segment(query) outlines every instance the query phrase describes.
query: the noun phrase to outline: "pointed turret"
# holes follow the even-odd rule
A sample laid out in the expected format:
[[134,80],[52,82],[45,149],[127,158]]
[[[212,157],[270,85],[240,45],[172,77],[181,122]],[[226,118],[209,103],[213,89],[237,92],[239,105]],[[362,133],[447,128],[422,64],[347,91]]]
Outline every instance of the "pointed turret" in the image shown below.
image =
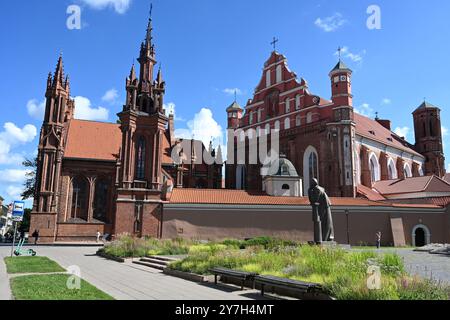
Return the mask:
[[157,76],[157,81],[158,85],[160,85],[164,82],[163,79],[162,75],[161,64],[160,64]]
[[133,64],[131,69],[130,72],[129,78],[130,82],[134,82],[135,79],[136,81],[136,78],[135,65]]
[[62,54],[60,54],[55,72],[55,73],[53,81],[53,86],[55,86],[57,84],[63,85],[64,75],[64,68],[63,63]]

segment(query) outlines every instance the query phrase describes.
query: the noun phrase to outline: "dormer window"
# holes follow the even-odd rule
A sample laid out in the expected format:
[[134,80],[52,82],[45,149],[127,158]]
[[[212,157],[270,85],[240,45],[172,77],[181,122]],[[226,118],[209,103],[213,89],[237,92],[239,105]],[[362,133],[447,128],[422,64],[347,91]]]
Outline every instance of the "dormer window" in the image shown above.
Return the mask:
[[375,132],[372,130],[370,130],[369,133],[375,136]]

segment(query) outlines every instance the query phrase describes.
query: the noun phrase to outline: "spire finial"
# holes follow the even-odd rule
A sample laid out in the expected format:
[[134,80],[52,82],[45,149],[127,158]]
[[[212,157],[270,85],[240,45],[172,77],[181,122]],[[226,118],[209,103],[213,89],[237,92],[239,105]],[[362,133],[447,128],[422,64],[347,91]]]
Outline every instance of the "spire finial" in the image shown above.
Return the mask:
[[152,28],[152,15],[153,5],[151,2],[150,7],[149,16],[149,20],[147,30],[146,39],[146,43],[149,44],[151,43],[152,37],[151,33],[153,29]]
[[342,57],[341,56],[343,48],[340,46],[339,46],[337,50],[338,50],[338,54],[339,60],[340,62]]
[[377,112],[375,112],[376,117],[374,118],[377,120],[379,120],[379,113]]
[[273,51],[276,51],[276,46],[278,41],[279,43],[279,40],[275,37],[273,37],[273,41],[271,42],[271,46],[272,45],[274,49]]
[[234,101],[236,104],[237,100],[237,89],[235,89],[234,92]]

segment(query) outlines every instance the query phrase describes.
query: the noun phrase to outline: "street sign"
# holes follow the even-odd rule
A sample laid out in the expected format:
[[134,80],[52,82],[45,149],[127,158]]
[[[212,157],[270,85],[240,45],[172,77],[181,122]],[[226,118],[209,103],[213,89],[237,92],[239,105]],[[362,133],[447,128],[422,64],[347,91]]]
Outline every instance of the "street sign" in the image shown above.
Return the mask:
[[15,201],[13,205],[12,220],[16,222],[21,222],[23,219],[25,206],[25,202],[23,201]]

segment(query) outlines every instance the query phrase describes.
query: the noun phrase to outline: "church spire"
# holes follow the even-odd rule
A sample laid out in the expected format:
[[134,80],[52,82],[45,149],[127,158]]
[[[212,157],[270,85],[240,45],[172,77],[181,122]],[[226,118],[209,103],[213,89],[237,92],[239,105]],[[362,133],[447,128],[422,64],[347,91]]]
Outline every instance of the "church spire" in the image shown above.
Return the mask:
[[63,85],[64,77],[64,70],[63,63],[62,52],[59,57],[56,69],[54,76],[53,83],[54,86],[59,83],[59,84]]
[[136,81],[136,76],[135,67],[134,62],[130,71],[130,73],[129,79],[132,83],[135,79]]
[[145,43],[148,49],[149,48],[151,47],[152,35],[153,28],[152,25],[152,12],[153,6],[151,3],[150,8],[149,19],[148,23],[146,36]]

